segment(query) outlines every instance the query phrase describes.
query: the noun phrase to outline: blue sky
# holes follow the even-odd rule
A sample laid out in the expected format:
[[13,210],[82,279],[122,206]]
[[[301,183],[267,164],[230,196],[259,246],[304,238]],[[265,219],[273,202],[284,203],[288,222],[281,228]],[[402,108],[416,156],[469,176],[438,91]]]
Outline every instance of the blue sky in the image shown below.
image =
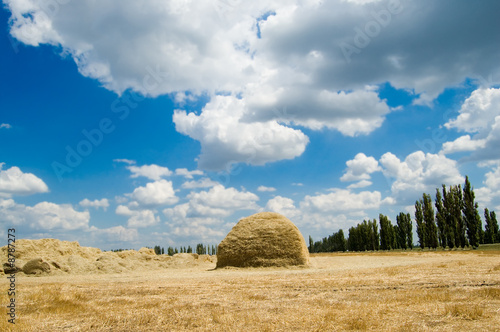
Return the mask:
[[481,208],[500,209],[500,86],[498,2],[494,1],[302,1],[240,1],[212,0],[201,5],[183,1],[138,3],[133,1],[111,1],[106,4],[56,0],[46,2],[5,0],[0,15],[0,235],[13,226],[21,238],[58,238],[104,249],[160,245],[171,246],[219,243],[239,218],[264,210],[278,211],[292,220],[305,236],[319,238],[385,213],[394,221],[400,211],[413,213],[413,203],[425,192],[434,194],[436,186],[462,183],[466,174],[471,178]]

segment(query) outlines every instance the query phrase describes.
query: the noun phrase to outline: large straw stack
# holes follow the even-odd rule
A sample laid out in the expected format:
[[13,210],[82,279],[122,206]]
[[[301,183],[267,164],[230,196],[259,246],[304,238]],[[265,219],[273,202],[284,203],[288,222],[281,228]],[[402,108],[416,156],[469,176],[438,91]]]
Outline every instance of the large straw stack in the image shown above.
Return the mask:
[[297,227],[287,218],[277,213],[269,212],[261,212],[240,220],[228,234],[224,240],[219,244],[217,254],[217,268],[228,266],[243,267],[259,267],[278,266],[307,265],[309,262],[309,253],[303,237]]

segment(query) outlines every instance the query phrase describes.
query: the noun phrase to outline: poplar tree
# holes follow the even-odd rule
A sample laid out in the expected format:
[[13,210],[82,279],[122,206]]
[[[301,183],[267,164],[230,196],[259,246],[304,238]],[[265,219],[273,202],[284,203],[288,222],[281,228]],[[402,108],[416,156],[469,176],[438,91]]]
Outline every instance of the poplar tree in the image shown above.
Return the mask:
[[380,238],[378,230],[378,227],[376,219],[373,219],[370,223],[370,220],[368,223],[370,227],[370,244],[371,250],[376,250],[378,251],[380,247]]
[[455,185],[454,197],[455,201],[454,206],[454,213],[456,221],[456,239],[457,247],[459,246],[463,248],[469,244],[465,235],[466,229],[465,219],[462,214],[462,208],[464,203],[463,196],[463,192],[460,184],[457,188]]
[[475,201],[475,196],[474,191],[469,181],[468,176],[466,176],[465,181],[465,185],[463,191],[463,203],[462,210],[464,215],[465,223],[467,230],[467,236],[470,244],[473,248],[477,248],[479,245],[479,229],[478,218],[479,214],[477,209],[478,205]]
[[445,186],[443,186],[443,203],[446,212],[447,234],[447,243],[450,248],[456,247],[460,247],[464,248],[467,244],[467,240],[465,234],[466,229],[463,216],[462,217],[463,198],[461,186],[450,186],[448,194],[446,193]]
[[387,217],[387,216],[381,214],[379,215],[380,231],[380,249],[383,250],[389,250],[392,248],[393,242],[393,238],[392,236],[394,232],[391,223]]
[[493,234],[494,242],[495,243],[500,243],[500,233],[499,226],[497,220],[496,215],[494,211],[491,211],[490,214],[491,225]]
[[358,236],[357,233],[357,229],[354,227],[350,227],[348,233],[348,238],[347,242],[348,250],[351,251],[359,251],[358,240],[357,241]]
[[336,251],[341,251],[345,252],[347,249],[347,241],[345,238],[344,232],[341,228],[334,236],[334,242]]
[[327,243],[328,249],[327,251],[331,252],[346,251],[347,249],[347,241],[345,238],[344,233],[342,229],[338,230],[340,231],[334,233],[327,238]]
[[438,246],[437,228],[435,223],[434,210],[432,206],[432,200],[430,195],[423,193],[423,220],[425,224],[426,238],[426,245],[430,248],[436,249]]
[[422,200],[418,200],[415,204],[415,213],[416,229],[417,235],[419,239],[419,243],[422,250],[426,245],[426,234],[427,232],[425,228],[425,222],[424,224],[422,205],[423,205]]
[[401,248],[398,241],[398,234],[397,225],[392,225],[392,224],[389,220],[390,224],[389,229],[390,231],[389,236],[390,234],[390,245],[391,249],[399,249]]
[[442,197],[439,188],[436,188],[436,196],[435,200],[436,214],[436,220],[438,232],[438,239],[442,247],[445,248],[448,246],[447,239],[446,215]]
[[371,228],[368,225],[367,221],[365,220],[360,224],[358,224],[360,239],[360,248],[362,251],[366,251],[371,249],[369,244],[370,232]]
[[494,211],[489,211],[486,207],[484,211],[485,222],[485,226],[484,243],[488,244],[492,244],[498,242],[500,242],[499,233],[498,235],[499,229],[498,223],[496,219],[496,215]]
[[411,249],[412,251],[413,247],[413,229],[411,216],[408,212],[405,217],[406,221],[406,233],[407,247]]
[[450,187],[450,191],[448,193],[447,190],[446,185],[442,185],[443,213],[445,225],[445,231],[446,242],[449,248],[452,249],[455,247],[455,243],[456,238],[455,234],[456,230],[456,222],[453,213],[453,207],[452,207],[454,199],[453,198],[452,187]]
[[478,234],[479,240],[479,244],[484,244],[484,239],[485,233],[482,226],[482,220],[479,213],[478,207],[478,203],[476,203],[476,215]]
[[399,244],[399,245],[402,249],[406,249],[406,235],[405,230],[403,225],[404,221],[404,217],[402,217],[403,213],[400,213],[400,214],[396,216],[397,232],[397,236]]
[[401,248],[406,250],[407,248],[412,249],[413,243],[413,237],[412,228],[411,217],[409,213],[405,214],[402,212],[396,217],[397,223],[399,236],[401,241]]

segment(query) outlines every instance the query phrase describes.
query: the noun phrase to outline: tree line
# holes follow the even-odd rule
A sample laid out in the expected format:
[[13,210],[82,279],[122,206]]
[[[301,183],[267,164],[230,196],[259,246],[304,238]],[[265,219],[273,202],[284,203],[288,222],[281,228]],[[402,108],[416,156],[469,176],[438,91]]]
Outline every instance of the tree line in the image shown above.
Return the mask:
[[[420,248],[430,248],[435,249],[439,247],[450,249],[469,246],[476,249],[480,244],[500,243],[500,234],[495,212],[485,208],[484,213],[485,228],[483,229],[474,191],[466,175],[464,187],[458,185],[446,187],[443,183],[441,190],[437,188],[434,202],[429,194],[424,193],[421,199],[415,202],[415,228]],[[410,214],[401,212],[396,217],[396,224],[393,225],[387,216],[380,214],[378,219],[366,220],[350,228],[346,239],[342,229],[335,233],[316,242],[309,235],[309,252],[362,251],[369,251],[399,249],[413,249],[413,222]]]
[[[196,245],[194,253],[196,253],[199,255],[217,255],[217,245],[204,245],[200,243]],[[186,247],[182,246],[178,248],[169,246],[166,253],[170,256],[179,253],[193,253],[193,248],[190,246]],[[157,244],[154,248],[155,254],[160,255],[165,254],[165,249]]]

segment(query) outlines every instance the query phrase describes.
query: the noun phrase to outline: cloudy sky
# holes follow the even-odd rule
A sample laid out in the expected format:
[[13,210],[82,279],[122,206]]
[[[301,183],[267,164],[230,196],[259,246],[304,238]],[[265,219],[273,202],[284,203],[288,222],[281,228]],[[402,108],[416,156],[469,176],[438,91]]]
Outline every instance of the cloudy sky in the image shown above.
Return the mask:
[[336,0],[206,0],[140,1],[4,0],[0,15],[0,236],[6,236],[6,228],[15,228],[19,238],[58,238],[104,249],[219,243],[239,218],[264,210],[278,211],[292,220],[305,236],[322,237],[383,213],[393,220],[400,211],[412,212],[414,202],[425,192],[433,194],[437,186],[463,183],[465,175],[469,175],[482,208],[500,209],[500,2],[493,0],[476,1]]

